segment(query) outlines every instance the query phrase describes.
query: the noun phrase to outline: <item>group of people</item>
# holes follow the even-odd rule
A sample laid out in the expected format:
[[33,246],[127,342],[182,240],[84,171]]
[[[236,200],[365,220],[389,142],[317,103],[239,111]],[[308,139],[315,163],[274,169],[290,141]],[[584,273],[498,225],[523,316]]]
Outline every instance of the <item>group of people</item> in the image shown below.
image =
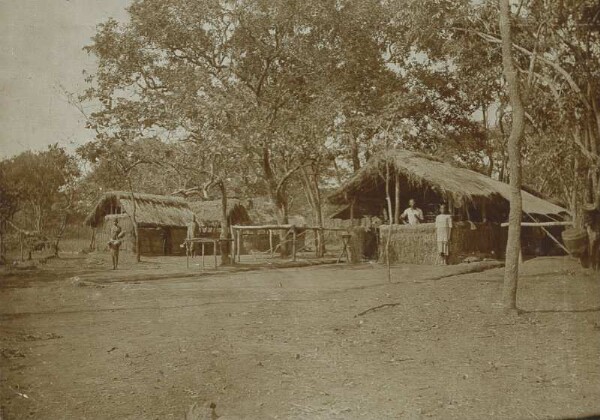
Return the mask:
[[[449,258],[449,246],[451,235],[451,231],[453,226],[452,217],[448,212],[448,208],[445,204],[441,204],[439,208],[439,213],[436,217],[435,221],[438,251],[440,256],[445,264],[448,264]],[[416,200],[410,198],[409,202],[409,206],[399,217],[410,225],[417,225],[424,222],[424,217],[423,212],[416,204]]]

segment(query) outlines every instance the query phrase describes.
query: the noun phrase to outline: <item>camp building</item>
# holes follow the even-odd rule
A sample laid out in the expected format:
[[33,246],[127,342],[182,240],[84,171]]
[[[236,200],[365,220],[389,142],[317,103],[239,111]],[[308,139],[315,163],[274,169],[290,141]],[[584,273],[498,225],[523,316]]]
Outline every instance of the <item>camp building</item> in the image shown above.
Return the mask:
[[[500,224],[507,221],[510,205],[510,186],[474,171],[452,165],[429,155],[403,150],[395,150],[372,157],[366,165],[329,197],[329,201],[339,207],[331,218],[358,220],[365,218],[377,218],[386,224],[379,226],[379,258],[385,257],[383,248],[387,234],[391,230],[390,260],[395,262],[428,264],[439,262],[434,221],[440,203],[446,203],[455,222],[450,243],[451,262],[460,262],[465,256],[474,255],[500,257],[504,252],[507,230]],[[563,221],[569,214],[565,208],[523,190],[523,220],[532,222]],[[387,225],[389,218],[396,222],[412,197],[424,213],[425,223],[415,226],[400,224]],[[525,246],[540,248],[550,233],[549,228],[524,229]],[[391,200],[392,214],[388,215],[386,184]]]
[[187,202],[182,198],[178,197],[116,191],[105,193],[85,220],[85,224],[93,228],[93,248],[97,250],[105,250],[110,237],[110,231],[114,220],[118,219],[121,227],[126,233],[121,250],[136,252],[136,246],[133,226],[134,212],[139,235],[140,253],[147,256],[166,255],[178,255],[185,254],[185,249],[180,246],[186,238],[187,226],[192,219],[193,214]]

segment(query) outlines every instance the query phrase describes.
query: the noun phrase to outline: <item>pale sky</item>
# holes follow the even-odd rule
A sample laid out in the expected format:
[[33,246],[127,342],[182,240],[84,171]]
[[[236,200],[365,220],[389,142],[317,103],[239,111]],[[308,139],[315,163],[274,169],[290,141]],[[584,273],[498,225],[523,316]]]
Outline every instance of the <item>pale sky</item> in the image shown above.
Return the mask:
[[82,50],[94,34],[96,25],[111,17],[121,20],[127,19],[125,9],[131,0],[0,0],[0,158],[11,156],[30,149],[38,150],[57,142],[72,149],[93,137],[84,127],[84,121],[79,112],[67,103],[60,89],[61,85],[71,92],[79,92],[85,88],[83,69],[93,70],[95,61]]

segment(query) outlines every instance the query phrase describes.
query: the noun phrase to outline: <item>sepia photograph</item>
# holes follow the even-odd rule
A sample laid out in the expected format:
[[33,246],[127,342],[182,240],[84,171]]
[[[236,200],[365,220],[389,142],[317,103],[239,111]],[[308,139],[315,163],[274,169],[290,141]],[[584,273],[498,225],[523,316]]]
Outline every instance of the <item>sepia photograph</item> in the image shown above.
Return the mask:
[[0,420],[34,419],[227,420],[312,419],[600,420],[600,1],[583,0],[0,0]]

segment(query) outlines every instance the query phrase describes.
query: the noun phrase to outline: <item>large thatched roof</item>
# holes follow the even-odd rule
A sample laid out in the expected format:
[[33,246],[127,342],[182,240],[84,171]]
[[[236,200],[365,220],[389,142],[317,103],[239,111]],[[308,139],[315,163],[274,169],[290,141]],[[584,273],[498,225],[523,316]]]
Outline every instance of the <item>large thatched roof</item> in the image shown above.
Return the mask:
[[[139,227],[184,227],[191,221],[193,214],[185,200],[179,197],[155,195],[139,193],[134,193],[135,201],[135,218]],[[132,197],[130,192],[115,191],[105,193],[98,202],[95,207],[85,220],[85,224],[92,227],[96,227],[102,224],[105,216],[109,214],[122,213],[132,216],[134,207]]]
[[[403,150],[394,150],[374,157],[347,182],[329,197],[331,203],[340,205],[349,204],[354,198],[359,206],[368,207],[369,200],[377,199],[381,202],[385,182],[384,178],[386,162],[389,162],[391,174],[398,174],[402,192],[413,191],[426,188],[432,191],[446,200],[452,200],[458,207],[468,203],[478,205],[485,202],[499,208],[507,208],[510,198],[510,189],[508,185],[471,170],[460,168],[427,155]],[[547,216],[564,214],[569,212],[562,207],[523,191],[523,210],[526,214]]]

